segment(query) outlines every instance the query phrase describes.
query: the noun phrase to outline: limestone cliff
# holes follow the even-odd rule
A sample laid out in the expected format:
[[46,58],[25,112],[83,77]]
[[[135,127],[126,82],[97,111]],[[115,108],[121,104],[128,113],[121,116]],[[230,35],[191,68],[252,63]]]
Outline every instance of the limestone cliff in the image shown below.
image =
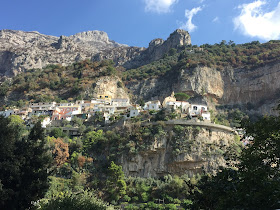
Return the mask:
[[199,97],[202,101],[210,102],[209,98],[217,104],[224,105],[245,105],[250,104],[254,105],[253,111],[264,114],[274,114],[276,113],[274,109],[280,99],[279,90],[280,92],[280,83],[277,81],[280,76],[280,63],[274,63],[266,66],[248,70],[249,69],[235,69],[228,67],[220,71],[216,69],[207,67],[197,67],[193,69],[183,69],[177,72],[171,72],[164,76],[145,80],[137,82],[135,81],[128,83],[127,86],[132,92],[140,98],[148,99],[158,99],[162,100],[173,92],[184,92],[194,96],[193,100],[195,100]]
[[120,86],[121,83],[122,85],[121,81],[118,77],[114,77],[106,76],[105,77],[101,77],[96,81],[95,86],[93,92],[93,97],[97,97],[99,95],[105,95],[109,96],[113,98],[125,98],[129,99],[129,96],[125,89],[124,90],[123,85]]
[[153,177],[161,177],[168,174],[177,175],[182,175],[187,174],[192,177],[195,174],[203,172],[215,173],[220,166],[226,166],[225,156],[231,154],[240,152],[241,146],[239,141],[235,137],[234,133],[217,128],[211,128],[196,126],[187,126],[185,127],[176,125],[174,126],[165,127],[165,131],[162,131],[160,135],[155,135],[150,139],[151,145],[146,149],[135,155],[123,155],[121,159],[119,160],[123,167],[124,172],[128,176]]
[[93,57],[93,60],[112,59],[118,65],[122,65],[128,69],[135,68],[149,63],[162,58],[166,54],[173,48],[176,49],[180,47],[190,45],[191,43],[191,38],[188,32],[180,29],[178,29],[171,33],[167,40],[165,40],[158,38],[153,40],[149,43],[149,47],[147,49],[143,48],[131,47],[121,47],[102,51]]
[[39,32],[29,32],[10,30],[0,30],[0,76],[12,76],[27,69],[37,68],[41,68],[49,64],[60,64],[65,65],[73,63],[73,62],[92,58],[92,56],[102,50],[109,49],[117,47],[124,46],[108,39],[108,35],[104,32],[100,31],[92,31],[79,33],[68,37],[64,36],[58,37],[40,34]]

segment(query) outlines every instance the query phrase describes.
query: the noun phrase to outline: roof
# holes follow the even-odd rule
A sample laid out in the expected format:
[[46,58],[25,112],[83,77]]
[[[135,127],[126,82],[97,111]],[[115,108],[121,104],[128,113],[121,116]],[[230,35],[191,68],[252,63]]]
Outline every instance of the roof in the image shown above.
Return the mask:
[[117,101],[122,102],[130,101],[126,98],[115,98],[111,100],[114,102],[119,102]]

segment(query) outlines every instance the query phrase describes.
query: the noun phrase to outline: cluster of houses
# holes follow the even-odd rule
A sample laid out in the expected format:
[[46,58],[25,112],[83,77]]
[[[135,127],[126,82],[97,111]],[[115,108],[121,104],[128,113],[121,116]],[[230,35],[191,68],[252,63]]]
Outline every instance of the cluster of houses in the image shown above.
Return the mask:
[[177,110],[191,118],[199,117],[206,121],[210,121],[210,114],[207,110],[207,105],[191,104],[185,101],[176,101],[175,97],[173,92],[172,95],[164,99],[162,105],[159,100],[146,102],[142,108],[140,105],[134,105],[130,103],[129,99],[125,98],[112,98],[106,95],[98,95],[98,97],[89,101],[83,100],[78,100],[75,102],[64,103],[48,102],[30,103],[28,107],[25,107],[21,109],[13,109],[2,111],[1,110],[0,115],[7,117],[11,115],[19,115],[22,119],[26,120],[31,119],[32,116],[45,116],[41,126],[45,127],[51,123],[52,121],[63,120],[71,121],[75,116],[86,120],[95,115],[97,112],[102,113],[105,123],[110,122],[110,118],[115,115],[125,114],[125,118],[130,118],[138,116],[142,111],[151,110],[159,111],[163,108]]

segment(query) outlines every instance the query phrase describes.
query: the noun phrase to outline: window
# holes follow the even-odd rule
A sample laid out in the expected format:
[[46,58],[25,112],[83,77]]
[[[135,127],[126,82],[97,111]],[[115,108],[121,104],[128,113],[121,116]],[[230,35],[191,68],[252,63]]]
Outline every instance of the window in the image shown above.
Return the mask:
[[100,100],[102,97],[103,96],[99,96]]
[[105,96],[105,98],[108,98],[108,96]]
[[198,109],[196,105],[195,107],[194,105],[193,110],[197,110]]

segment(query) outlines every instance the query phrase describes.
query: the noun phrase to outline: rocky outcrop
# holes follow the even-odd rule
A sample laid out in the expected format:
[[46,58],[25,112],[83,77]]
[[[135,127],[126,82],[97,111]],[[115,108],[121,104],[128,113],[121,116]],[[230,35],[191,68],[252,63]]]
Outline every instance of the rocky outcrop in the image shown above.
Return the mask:
[[124,98],[129,99],[129,96],[125,89],[120,86],[120,84],[122,84],[120,79],[117,77],[103,76],[105,77],[100,77],[96,82],[94,86],[95,86],[93,92],[94,92],[93,97],[97,98],[98,95],[106,95],[111,97],[112,98]]
[[144,52],[145,48],[133,47],[117,47],[119,48],[108,49],[110,50],[105,50],[93,56],[92,60],[95,61],[107,60],[108,59],[113,60],[116,65],[119,66],[123,65],[125,68],[129,69],[134,67],[143,65],[146,62],[143,57],[142,54]]
[[161,39],[155,39],[151,41],[148,48],[147,49],[146,53],[150,55],[150,62],[153,61],[157,60],[163,57],[163,55],[169,52],[169,50],[173,48],[176,49],[179,47],[189,45],[191,44],[191,38],[188,32],[181,29],[177,29],[171,34],[170,35],[166,41],[165,41]]
[[184,128],[182,135],[175,132],[173,127],[166,128],[167,132],[163,135],[154,137],[151,141],[151,146],[147,150],[140,152],[136,155],[131,156],[127,155],[122,156],[120,162],[127,177],[128,176],[153,177],[161,177],[168,174],[180,176],[186,174],[190,176],[204,172],[215,173],[220,166],[226,166],[226,161],[224,157],[226,151],[236,152],[241,146],[238,140],[235,140],[235,134],[224,130],[203,128],[198,126],[194,127],[189,126]]
[[146,100],[157,99],[162,100],[173,92],[185,92],[195,97],[192,100],[197,100],[197,98],[201,99],[193,102],[207,102],[207,98],[212,98],[216,104],[225,105],[238,105],[245,106],[250,105],[253,112],[257,112],[261,114],[276,114],[275,107],[279,104],[280,96],[280,84],[277,78],[280,78],[280,63],[276,63],[269,65],[249,70],[247,69],[234,69],[229,67],[219,71],[213,68],[205,67],[197,67],[194,69],[184,69],[164,76],[159,78],[148,79],[143,81],[137,82],[136,81],[128,83],[127,86],[135,95]]
[[163,39],[158,38],[153,40],[149,43],[149,46],[146,50],[145,48],[129,47],[116,48],[111,50],[106,50],[99,53],[93,57],[93,60],[112,59],[118,65],[122,65],[128,69],[135,68],[149,63],[162,58],[166,54],[173,48],[176,49],[183,46],[189,45],[191,44],[191,40],[190,36],[188,32],[180,29],[176,29],[165,42]]
[[113,41],[109,40],[108,36],[105,32],[97,31],[82,32],[68,37],[64,36],[58,37],[40,34],[39,32],[29,32],[10,30],[0,30],[0,76],[12,76],[27,69],[37,68],[41,68],[49,64],[58,64],[67,65],[79,60],[90,59],[97,53],[103,50],[124,46]]

